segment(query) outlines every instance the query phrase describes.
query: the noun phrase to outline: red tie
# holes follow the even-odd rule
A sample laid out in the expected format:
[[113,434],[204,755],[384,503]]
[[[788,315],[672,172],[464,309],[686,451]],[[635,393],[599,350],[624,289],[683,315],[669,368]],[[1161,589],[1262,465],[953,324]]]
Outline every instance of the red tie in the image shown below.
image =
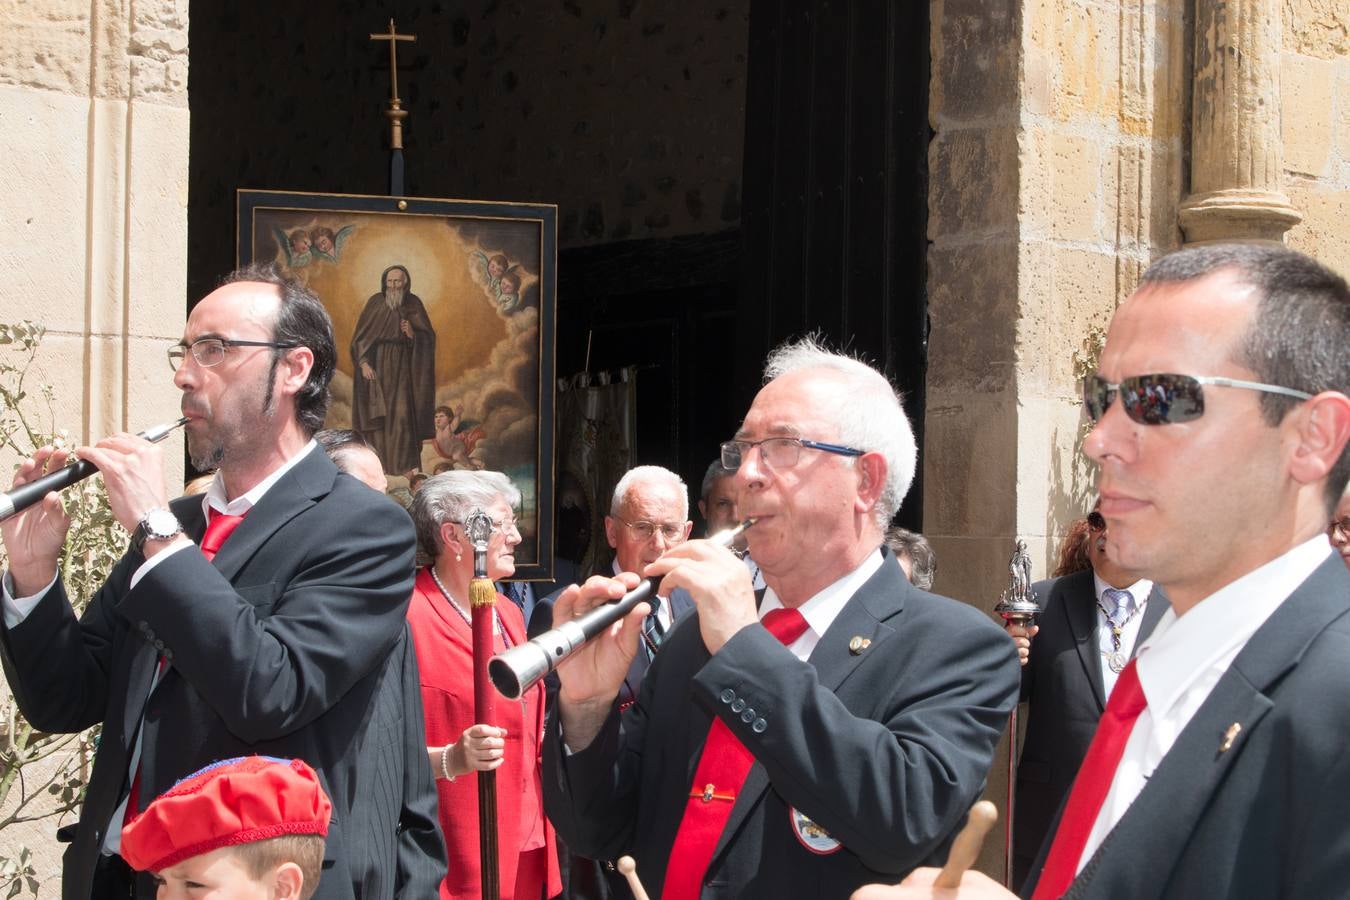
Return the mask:
[[[737,796],[754,761],[753,756],[736,737],[720,717],[715,717],[696,771],[686,808],[672,848],[662,895],[665,900],[695,900],[700,896],[702,882]],[[762,624],[784,645],[791,645],[808,629],[808,623],[797,609],[776,609],[765,615]]]
[[233,531],[244,520],[244,515],[229,515],[210,509],[208,524],[200,543],[201,552],[209,560],[213,559]]
[[1068,889],[1076,874],[1081,856],[1112,783],[1115,772],[1137,718],[1147,705],[1138,676],[1135,661],[1131,661],[1120,674],[1081,767],[1075,780],[1032,900],[1056,900]]
[[[199,545],[202,553],[208,560],[212,560],[233,531],[244,519],[245,515],[229,515],[210,509],[207,527]],[[141,773],[139,763],[132,781],[124,822],[129,822],[137,814],[141,777]],[[166,658],[161,655],[158,659],[152,688],[152,692],[167,662]]]

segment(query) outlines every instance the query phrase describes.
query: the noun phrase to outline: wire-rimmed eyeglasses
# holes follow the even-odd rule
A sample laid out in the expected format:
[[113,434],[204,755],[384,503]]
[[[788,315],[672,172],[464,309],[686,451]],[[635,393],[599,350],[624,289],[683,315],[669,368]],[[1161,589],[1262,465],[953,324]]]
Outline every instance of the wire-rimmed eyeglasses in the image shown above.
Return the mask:
[[762,461],[772,468],[781,469],[791,468],[798,463],[803,448],[856,458],[864,455],[866,451],[842,445],[797,438],[775,437],[756,441],[734,440],[724,442],[720,446],[722,464],[726,469],[738,470],[750,448],[759,447]]
[[293,342],[270,342],[217,338],[202,338],[186,345],[181,342],[170,347],[167,351],[170,366],[174,371],[178,370],[189,351],[196,363],[202,367],[214,367],[224,360],[227,348],[234,347],[264,347],[276,349],[291,349],[301,345]]

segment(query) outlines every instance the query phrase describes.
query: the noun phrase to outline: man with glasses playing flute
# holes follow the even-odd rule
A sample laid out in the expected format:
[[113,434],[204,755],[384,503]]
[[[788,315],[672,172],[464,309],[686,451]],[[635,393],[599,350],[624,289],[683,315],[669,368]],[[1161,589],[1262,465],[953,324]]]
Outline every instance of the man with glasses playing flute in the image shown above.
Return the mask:
[[[1308,258],[1277,245],[1214,245],[1181,251],[1155,263],[1113,318],[1098,373],[1086,378],[1083,401],[1094,426],[1084,448],[1098,466],[1101,510],[1109,529],[1107,552],[1118,565],[1160,584],[1173,605],[1118,680],[1058,821],[1022,891],[1030,897],[1191,898],[1344,897],[1350,887],[1350,832],[1343,810],[1350,791],[1350,688],[1350,577],[1325,537],[1326,523],[1350,476],[1350,291],[1342,278]],[[875,887],[856,893],[858,898],[1005,897],[1006,891],[981,874],[967,871],[959,892],[932,887],[936,872],[925,868],[898,887]]]
[[[756,597],[747,569],[731,551],[705,540],[680,543],[639,574],[662,576],[662,594],[683,587],[698,606],[667,635],[633,706],[620,715],[617,700],[623,677],[639,648],[645,603],[558,669],[561,686],[545,745],[545,807],[570,847],[597,859],[632,854],[651,897],[840,897],[867,881],[899,876],[924,861],[939,859],[980,791],[1018,688],[1015,648],[990,619],[972,607],[913,588],[883,546],[883,532],[911,484],[917,456],[912,431],[893,388],[876,370],[806,341],[781,348],[768,360],[766,379],[736,438],[722,446],[723,464],[735,471],[738,514],[756,522],[745,534],[768,588]],[[584,612],[637,585],[637,573],[595,578],[559,596],[556,620]]]
[[[135,435],[119,434],[75,452],[99,466],[114,515],[133,536],[130,547],[78,621],[56,567],[69,524],[57,495],[50,495],[0,527],[8,557],[0,659],[20,707],[37,729],[65,732],[103,725],[73,844],[65,856],[62,896],[68,900],[156,895],[149,874],[132,875],[118,854],[121,827],[178,780],[218,759],[254,754],[303,759],[316,770],[335,806],[317,898],[432,897],[446,866],[439,831],[399,823],[400,797],[388,771],[357,767],[376,739],[370,714],[391,651],[399,645],[412,584],[414,539],[411,521],[394,502],[338,471],[311,437],[323,422],[336,356],[329,316],[314,293],[266,268],[238,272],[191,310],[182,340],[168,350],[186,424],[189,454],[197,468],[218,468],[207,494],[169,501],[160,448]],[[67,453],[46,447],[19,468],[16,484],[64,463]]]

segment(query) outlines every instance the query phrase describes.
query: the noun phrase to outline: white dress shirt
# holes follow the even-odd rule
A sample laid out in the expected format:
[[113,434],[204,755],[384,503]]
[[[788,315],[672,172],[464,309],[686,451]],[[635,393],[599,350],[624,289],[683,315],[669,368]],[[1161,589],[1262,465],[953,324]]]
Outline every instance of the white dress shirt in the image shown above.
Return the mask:
[[[807,630],[787,648],[800,660],[807,660],[821,638],[849,600],[857,591],[882,565],[883,559],[881,552],[877,550],[865,558],[859,566],[810,598],[798,608],[808,625]],[[771,587],[766,587],[758,614],[761,621],[770,612],[784,606]]]
[[[1111,624],[1102,610],[1112,608],[1103,598],[1104,591],[1114,588],[1094,573],[1094,582],[1097,602],[1096,619],[1098,634],[1099,664],[1101,668],[1104,696],[1109,698],[1119,674],[1110,668],[1108,655],[1113,651]],[[1128,661],[1136,643],[1153,585],[1150,580],[1140,580],[1124,589],[1130,593],[1137,611],[1121,629],[1119,653]]]
[[1215,592],[1180,617],[1171,608],[1163,614],[1153,634],[1141,645],[1136,665],[1147,706],[1135,722],[1109,790],[1077,865],[1079,872],[1133,802],[1174,742],[1255,632],[1333,551],[1324,534],[1320,534]]

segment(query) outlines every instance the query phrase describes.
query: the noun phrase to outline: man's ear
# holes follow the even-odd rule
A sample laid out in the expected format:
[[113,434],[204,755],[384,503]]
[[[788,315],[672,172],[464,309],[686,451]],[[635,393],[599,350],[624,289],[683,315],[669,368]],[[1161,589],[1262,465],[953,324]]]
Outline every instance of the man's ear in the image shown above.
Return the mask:
[[1290,463],[1290,473],[1299,483],[1310,484],[1324,480],[1339,460],[1350,438],[1350,398],[1340,392],[1328,391],[1318,394],[1303,404],[1303,408],[1288,417],[1293,429],[1294,450]]
[[608,544],[611,549],[617,549],[618,543],[618,530],[619,524],[615,521],[613,517],[607,515],[604,520],[605,532]]
[[299,865],[293,862],[285,862],[278,866],[272,876],[273,890],[273,897],[277,900],[297,900],[301,897],[304,886],[303,872]]
[[887,473],[887,464],[883,455],[875,452],[869,452],[857,458],[856,465],[859,475],[858,495],[855,508],[859,512],[865,512],[874,508],[884,490]]
[[278,366],[280,376],[278,380],[284,394],[288,396],[296,396],[305,384],[314,365],[314,354],[310,348],[302,346],[285,350]]
[[707,512],[705,500],[700,499],[697,503],[697,506],[701,517],[706,523],[707,517]]

